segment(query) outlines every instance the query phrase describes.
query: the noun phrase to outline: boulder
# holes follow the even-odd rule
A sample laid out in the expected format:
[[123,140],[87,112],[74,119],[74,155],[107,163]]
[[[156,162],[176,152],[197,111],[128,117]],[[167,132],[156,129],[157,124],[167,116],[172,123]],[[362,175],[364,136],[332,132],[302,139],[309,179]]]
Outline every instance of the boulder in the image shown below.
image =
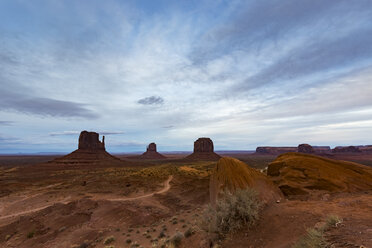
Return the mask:
[[85,150],[89,150],[93,151],[100,150],[105,150],[104,135],[102,141],[103,142],[99,141],[99,134],[95,132],[82,131],[80,134],[79,138],[78,149]]
[[209,138],[202,137],[204,138],[202,138],[197,139],[194,143],[194,148],[193,153],[186,157],[186,159],[191,160],[208,160],[213,161],[217,160],[221,158],[219,155],[214,152],[214,148],[213,141]]
[[354,192],[372,189],[372,168],[359,164],[351,162],[330,159],[314,155],[299,153],[287,153],[279,156],[271,163],[269,164],[267,173],[283,192],[286,196],[301,195],[307,195],[316,192]]
[[281,200],[283,196],[281,192],[278,187],[274,185],[270,179],[264,174],[257,170],[248,166],[248,165],[241,161],[234,158],[228,157],[222,157],[214,168],[210,180],[210,198],[212,205],[216,203],[219,193],[223,191],[228,191],[232,193],[239,189],[251,188],[255,190],[258,194],[260,198],[265,204],[274,203]]
[[298,147],[298,152],[303,153],[311,154],[315,153],[315,151],[311,145],[307,144],[300,144]]

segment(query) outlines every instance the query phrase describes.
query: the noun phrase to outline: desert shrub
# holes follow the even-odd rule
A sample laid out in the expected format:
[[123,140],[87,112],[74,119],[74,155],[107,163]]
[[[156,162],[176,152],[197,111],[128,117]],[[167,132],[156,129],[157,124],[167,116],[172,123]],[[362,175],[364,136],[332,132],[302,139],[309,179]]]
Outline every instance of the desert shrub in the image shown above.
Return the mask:
[[126,242],[128,244],[132,243],[132,240],[131,239],[127,239]]
[[115,238],[112,236],[108,237],[107,237],[104,242],[105,246],[106,245],[110,244],[115,241]]
[[34,237],[35,232],[34,231],[30,231],[27,235],[27,239],[28,237],[29,239],[33,237]]
[[170,247],[175,248],[179,247],[181,244],[182,240],[184,237],[183,233],[179,232],[177,232],[170,240]]
[[189,228],[185,231],[184,236],[187,238],[193,235],[193,230],[190,228]]
[[306,234],[295,243],[292,247],[293,248],[328,248],[329,246],[323,235],[323,231],[312,228],[309,228],[311,229],[308,229]]
[[163,238],[167,235],[165,235],[165,231],[164,230],[160,232],[158,236],[158,238]]
[[324,229],[326,230],[332,227],[338,227],[336,226],[344,221],[339,217],[335,215],[331,215],[327,217],[326,222]]
[[299,239],[292,247],[293,248],[327,248],[331,247],[329,243],[326,240],[323,233],[333,227],[337,227],[338,223],[342,223],[342,219],[335,215],[331,215],[329,216],[328,216],[324,224],[321,226],[317,228],[312,228],[308,229],[306,234]]
[[214,208],[210,204],[201,217],[200,227],[207,232],[211,234],[216,234],[221,237],[230,232],[236,231],[244,226],[252,226],[258,219],[260,210],[262,205],[258,198],[257,192],[251,189],[239,189],[233,194],[226,192],[223,195],[217,202]]

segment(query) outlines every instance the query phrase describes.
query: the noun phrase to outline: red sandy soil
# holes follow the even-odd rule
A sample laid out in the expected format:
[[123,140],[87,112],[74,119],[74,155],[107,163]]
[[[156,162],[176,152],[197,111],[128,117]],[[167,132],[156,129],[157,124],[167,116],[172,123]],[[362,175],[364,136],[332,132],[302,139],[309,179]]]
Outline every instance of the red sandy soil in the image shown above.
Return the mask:
[[[184,232],[192,226],[198,231],[192,236],[183,240],[182,247],[208,247],[204,234],[196,228],[201,212],[209,201],[209,176],[216,162],[194,162],[166,160],[157,162],[150,166],[146,164],[133,167],[91,167],[78,164],[74,167],[52,166],[19,166],[11,168],[0,167],[0,247],[28,248],[81,247],[85,243],[98,248],[106,247],[104,240],[112,235],[115,239],[110,245],[117,247],[131,247],[125,242],[129,239],[145,247],[151,247],[151,240],[156,238],[160,241],[159,235],[165,226],[165,239],[178,231]],[[311,227],[324,220],[331,214],[339,215],[345,221],[337,228],[331,229],[326,235],[327,239],[338,247],[372,247],[372,191],[348,193],[334,193],[310,196],[307,200],[284,200],[263,210],[260,221],[250,230],[242,230],[229,236],[220,246],[229,248],[244,247],[288,247]],[[265,168],[275,157],[242,154],[235,156],[240,156],[255,168]]]

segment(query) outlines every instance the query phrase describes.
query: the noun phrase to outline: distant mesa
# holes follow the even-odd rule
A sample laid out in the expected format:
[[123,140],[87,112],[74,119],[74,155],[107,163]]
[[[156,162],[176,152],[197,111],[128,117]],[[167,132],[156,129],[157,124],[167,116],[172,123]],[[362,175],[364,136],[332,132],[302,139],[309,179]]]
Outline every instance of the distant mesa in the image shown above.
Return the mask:
[[311,145],[307,144],[300,144],[298,147],[298,152],[303,153],[311,154],[315,153],[315,151],[313,147]]
[[261,199],[265,204],[274,203],[282,198],[283,196],[281,192],[266,175],[255,169],[250,167],[243,162],[237,159],[229,157],[224,157],[219,160],[217,164],[213,170],[210,180],[210,196],[211,204],[214,205],[219,196],[220,192],[227,190],[232,193],[239,189],[251,188],[255,190],[258,194]]
[[204,137],[197,139],[194,143],[194,149],[193,153],[186,157],[187,160],[195,160],[214,161],[218,160],[222,157],[217,154],[214,151],[213,141],[209,138]]
[[147,147],[146,152],[145,152],[141,155],[137,157],[140,159],[165,159],[167,158],[163,155],[157,152],[157,148],[155,143],[150,143]]
[[267,173],[278,186],[285,195],[289,196],[308,195],[312,193],[333,192],[354,192],[368,190],[372,189],[372,168],[359,164],[351,162],[330,159],[314,155],[299,153],[287,153],[279,156],[271,163],[269,164]]
[[283,154],[281,153],[293,152],[297,152],[297,147],[271,147],[267,146],[269,147],[257,147],[256,149],[256,153],[259,154],[276,155]]
[[353,146],[347,146],[345,147],[339,146],[332,149],[333,154],[334,153],[359,153],[363,152],[357,147]]
[[256,150],[256,154],[267,155],[278,155],[290,152],[298,152],[312,154],[327,154],[331,153],[331,148],[328,146],[312,146],[308,144],[301,144],[297,147],[272,147],[268,146],[262,147],[257,147]]
[[73,165],[106,166],[118,166],[127,165],[131,163],[126,161],[120,160],[119,158],[115,157],[105,151],[105,146],[104,135],[102,141],[99,140],[99,134],[95,132],[81,131],[79,138],[78,149],[69,154],[49,162],[49,163],[53,164],[62,165]]

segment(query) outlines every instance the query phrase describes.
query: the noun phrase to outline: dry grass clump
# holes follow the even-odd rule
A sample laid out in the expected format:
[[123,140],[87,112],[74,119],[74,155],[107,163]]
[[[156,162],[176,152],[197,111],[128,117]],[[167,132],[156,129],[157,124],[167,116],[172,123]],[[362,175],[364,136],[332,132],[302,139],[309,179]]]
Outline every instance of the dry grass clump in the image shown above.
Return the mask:
[[172,248],[176,248],[180,246],[182,241],[184,237],[184,234],[180,232],[177,232],[170,240],[170,242],[169,247]]
[[337,227],[338,224],[342,223],[342,219],[341,219],[337,216],[333,215],[329,215],[331,216],[328,216],[324,224],[318,228],[312,228],[308,229],[306,234],[299,239],[291,248],[330,248],[331,246],[327,241],[324,236],[324,233],[328,230],[333,227]]
[[224,192],[224,196],[217,201],[215,208],[210,205],[208,207],[203,213],[200,227],[208,233],[217,235],[218,237],[222,237],[227,234],[243,227],[244,226],[252,226],[258,219],[260,210],[262,205],[259,200],[257,192],[249,188],[247,189],[237,189],[234,194],[228,192]]
[[115,238],[112,236],[108,237],[107,237],[104,242],[105,246],[106,245],[110,244],[115,241]]

